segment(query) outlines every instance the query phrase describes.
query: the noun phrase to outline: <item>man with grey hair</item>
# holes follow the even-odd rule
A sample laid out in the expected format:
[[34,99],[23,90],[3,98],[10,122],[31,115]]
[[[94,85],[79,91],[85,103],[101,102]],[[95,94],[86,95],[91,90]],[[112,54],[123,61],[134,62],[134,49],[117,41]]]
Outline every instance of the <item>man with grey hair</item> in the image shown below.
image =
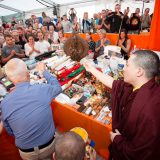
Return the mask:
[[150,159],[159,160],[160,158],[160,154],[159,150],[160,142],[160,115],[159,117],[160,109],[160,100],[159,95],[160,91],[160,87],[155,80],[155,78],[159,71],[160,60],[157,54],[151,51],[147,50],[136,50],[130,57],[124,69],[124,81],[120,80],[115,80],[111,77],[109,75],[105,75],[94,68],[88,63],[84,64],[86,69],[94,75],[99,80],[103,83],[108,87],[112,89],[112,100],[111,104],[112,110],[112,132],[110,133],[110,137],[112,142],[109,148],[110,150],[111,159],[118,160],[126,160],[130,159],[135,160],[152,160]]
[[47,84],[40,84],[30,85],[30,79],[29,72],[25,63],[21,59],[14,58],[8,62],[5,66],[5,72],[9,80],[13,82],[16,88],[9,94],[5,98],[1,103],[2,114],[2,118],[4,126],[9,134],[13,135],[15,138],[15,143],[19,150],[22,159],[27,160],[36,160],[40,159],[47,160],[52,159],[54,139],[55,128],[52,115],[52,111],[50,105],[51,102],[62,90],[60,85],[56,78],[51,75],[45,68],[45,65],[42,63],[37,64],[37,70],[41,72],[47,81]]
[[56,136],[55,145],[55,153],[53,155],[54,160],[84,160],[85,156],[85,143],[84,141],[78,134],[71,131],[70,132],[66,132],[66,133],[57,137]]
[[63,21],[61,21],[61,24],[63,28],[64,33],[72,31],[71,30],[72,26],[71,22],[67,19],[67,15],[63,15]]

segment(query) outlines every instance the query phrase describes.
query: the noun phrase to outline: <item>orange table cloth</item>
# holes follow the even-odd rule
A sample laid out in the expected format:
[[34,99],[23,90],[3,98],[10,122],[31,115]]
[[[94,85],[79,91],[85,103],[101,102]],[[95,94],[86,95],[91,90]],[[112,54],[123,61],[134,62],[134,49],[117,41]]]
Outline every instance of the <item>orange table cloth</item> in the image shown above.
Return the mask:
[[[146,34],[134,35],[129,35],[129,37],[131,40],[131,48],[132,50],[135,44],[137,48],[142,48],[149,49],[149,43],[150,33],[144,33]],[[106,37],[110,40],[111,44],[111,45],[115,45],[117,41],[118,37],[118,34],[114,34],[108,33]],[[95,42],[98,40],[99,40],[99,38],[98,34],[92,34],[92,37]],[[67,38],[71,37],[73,35],[70,33],[66,33],[63,35]],[[79,34],[80,36],[85,39],[86,36],[84,35],[86,34],[80,33]]]
[[110,141],[109,133],[111,130],[111,125],[105,125],[84,114],[80,113],[76,110],[71,107],[71,106],[59,103],[57,101],[53,101],[51,105],[52,108],[55,125],[59,130],[64,131],[68,131],[73,128],[76,127],[81,127],[85,129],[88,133],[89,134],[89,138],[93,140],[95,143],[95,148],[98,154],[99,154],[106,159],[108,159],[109,154],[108,151],[108,147],[111,142]]

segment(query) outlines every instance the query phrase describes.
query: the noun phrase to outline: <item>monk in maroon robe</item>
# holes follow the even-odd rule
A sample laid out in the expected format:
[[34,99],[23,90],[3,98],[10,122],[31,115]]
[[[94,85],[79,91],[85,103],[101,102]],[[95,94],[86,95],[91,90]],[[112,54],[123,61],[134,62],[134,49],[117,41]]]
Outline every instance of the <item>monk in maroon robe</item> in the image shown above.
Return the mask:
[[160,95],[160,87],[155,81],[155,77],[159,71],[159,66],[160,62],[158,56],[154,52],[147,50],[139,50],[134,53],[129,59],[124,70],[124,81],[116,81],[109,76],[102,73],[98,71],[89,64],[85,64],[85,68],[98,78],[102,83],[111,88],[112,88],[112,101],[111,105],[112,109],[112,127],[113,131],[110,133],[112,142],[109,148],[111,155],[111,159],[116,160],[160,160]]

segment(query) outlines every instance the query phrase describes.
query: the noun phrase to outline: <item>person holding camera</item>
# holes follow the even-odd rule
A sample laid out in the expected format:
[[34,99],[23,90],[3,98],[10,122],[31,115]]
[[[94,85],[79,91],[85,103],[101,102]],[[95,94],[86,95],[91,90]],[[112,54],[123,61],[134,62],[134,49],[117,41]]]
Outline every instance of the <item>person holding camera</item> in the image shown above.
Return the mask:
[[119,10],[121,10],[121,8],[120,4],[116,4],[115,7],[115,12],[113,12],[108,15],[108,19],[110,22],[110,27],[111,33],[119,33],[119,31],[123,18],[123,13]]
[[75,18],[77,13],[75,9],[73,8],[71,8],[68,13],[70,18],[69,18],[71,22],[72,23],[74,19]]

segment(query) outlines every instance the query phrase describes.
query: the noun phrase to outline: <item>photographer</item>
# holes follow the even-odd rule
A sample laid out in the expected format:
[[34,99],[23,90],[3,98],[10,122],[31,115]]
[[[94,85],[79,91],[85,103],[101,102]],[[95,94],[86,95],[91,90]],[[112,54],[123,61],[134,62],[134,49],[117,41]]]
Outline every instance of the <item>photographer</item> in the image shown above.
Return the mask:
[[69,18],[71,22],[72,23],[74,19],[75,18],[77,13],[75,9],[73,8],[71,8],[68,13],[70,18]]
[[129,31],[127,32],[130,34],[139,34],[140,29],[141,25],[141,24],[140,9],[138,8],[136,8],[135,13],[132,13],[130,19]]
[[108,19],[110,20],[110,27],[111,33],[118,33],[120,28],[121,23],[123,18],[123,14],[124,13],[120,12],[121,6],[118,4],[116,4],[115,7],[115,12],[113,12],[108,15]]
[[110,31],[110,20],[109,22],[108,16],[106,10],[102,10],[101,15],[102,13],[102,18],[99,20],[98,25],[98,29],[104,29],[108,34]]

